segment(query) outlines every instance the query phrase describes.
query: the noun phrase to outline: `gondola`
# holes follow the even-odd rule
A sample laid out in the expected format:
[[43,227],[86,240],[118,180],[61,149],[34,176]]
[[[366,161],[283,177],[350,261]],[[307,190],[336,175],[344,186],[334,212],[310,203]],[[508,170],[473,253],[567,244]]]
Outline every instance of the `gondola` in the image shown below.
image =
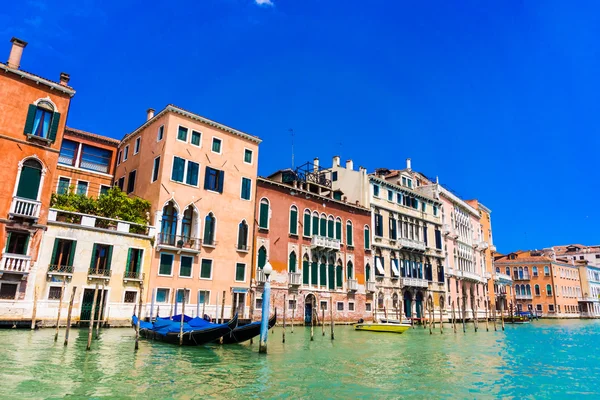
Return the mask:
[[[252,339],[260,334],[261,321],[257,321],[245,325],[239,326],[229,333],[224,335],[222,339],[223,344],[228,344],[239,343]],[[275,311],[275,314],[269,319],[268,324],[268,329],[270,329],[275,325],[277,316]]]
[[[183,315],[184,322],[183,329],[182,344],[190,346],[200,345],[208,343],[218,339],[234,330],[237,325],[238,318],[237,313],[231,320],[223,324],[214,324],[199,318],[191,318]],[[147,339],[157,340],[169,343],[180,344],[181,314],[169,319],[158,318],[154,323],[148,322],[140,321],[140,335]],[[137,324],[138,320],[135,314],[132,318],[132,322],[134,326]]]

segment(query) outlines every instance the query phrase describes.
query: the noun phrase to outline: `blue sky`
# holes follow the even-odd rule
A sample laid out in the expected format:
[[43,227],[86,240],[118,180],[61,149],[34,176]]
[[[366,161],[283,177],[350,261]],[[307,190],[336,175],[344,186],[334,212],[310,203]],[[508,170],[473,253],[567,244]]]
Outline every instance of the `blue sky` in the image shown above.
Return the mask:
[[412,158],[413,168],[444,183],[464,198],[477,198],[491,209],[495,241],[500,252],[570,243],[600,244],[599,104],[600,40],[600,5],[593,1],[570,5],[561,0],[492,2],[405,1],[181,0],[169,2],[79,0],[80,2],[27,0],[5,4],[0,19],[0,42],[7,60],[12,35],[28,41],[21,68],[56,80],[62,70],[68,73],[77,92],[68,117],[70,126],[118,138],[143,123],[147,107],[160,109],[170,102],[262,138],[259,172],[264,175],[291,164],[291,127],[295,132],[296,163],[318,157],[328,165],[333,155],[354,159],[356,166],[402,168],[407,157]]

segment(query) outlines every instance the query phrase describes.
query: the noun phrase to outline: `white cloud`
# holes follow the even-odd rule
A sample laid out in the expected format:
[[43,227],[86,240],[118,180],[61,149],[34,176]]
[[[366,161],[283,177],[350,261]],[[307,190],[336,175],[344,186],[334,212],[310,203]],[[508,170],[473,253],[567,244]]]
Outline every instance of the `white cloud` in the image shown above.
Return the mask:
[[256,4],[260,6],[274,6],[274,2],[273,4],[272,0],[255,0],[255,4]]

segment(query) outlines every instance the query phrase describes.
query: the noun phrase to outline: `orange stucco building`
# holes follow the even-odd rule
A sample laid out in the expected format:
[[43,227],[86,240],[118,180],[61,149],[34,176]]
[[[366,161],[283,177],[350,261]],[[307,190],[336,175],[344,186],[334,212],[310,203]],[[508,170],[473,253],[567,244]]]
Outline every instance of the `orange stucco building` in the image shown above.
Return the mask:
[[59,83],[20,69],[22,53],[28,43],[13,37],[8,63],[0,63],[0,152],[4,183],[0,189],[0,240],[2,247],[2,257],[0,261],[0,300],[24,300],[27,290],[34,290],[27,285],[27,276],[37,261],[38,251],[47,220],[47,212],[56,176],[56,167],[71,99],[75,92],[68,84],[70,75],[62,72]]
[[[154,110],[148,110],[147,119],[140,127],[124,137],[118,148],[115,181],[126,193],[146,199],[152,203],[150,223],[159,230],[149,274],[149,286],[146,290],[145,301],[156,307],[151,307],[156,316],[157,307],[161,316],[167,315],[174,300],[181,302],[185,288],[186,312],[191,315],[199,313],[229,317],[237,310],[241,318],[249,315],[248,289],[250,285],[251,249],[258,153],[260,139],[175,106],[169,105],[155,115]],[[220,307],[225,296],[225,311]]]

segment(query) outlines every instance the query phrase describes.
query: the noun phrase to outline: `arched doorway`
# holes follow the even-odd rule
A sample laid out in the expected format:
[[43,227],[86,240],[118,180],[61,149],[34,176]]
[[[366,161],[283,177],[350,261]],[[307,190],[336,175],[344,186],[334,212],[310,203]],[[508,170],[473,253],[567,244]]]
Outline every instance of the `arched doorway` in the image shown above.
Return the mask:
[[27,159],[23,164],[17,187],[16,196],[21,198],[33,200],[37,200],[38,198],[39,189],[42,175],[42,166],[40,162],[34,159]]
[[407,318],[411,318],[412,316],[412,295],[409,291],[405,291],[403,296],[404,300],[404,312]]
[[313,304],[316,305],[316,297],[312,294],[308,294],[305,298],[305,316],[304,320],[306,325],[310,325],[312,324],[313,312]]
[[416,310],[416,317],[418,318],[422,318],[423,310],[423,295],[421,291],[417,292],[415,300]]

